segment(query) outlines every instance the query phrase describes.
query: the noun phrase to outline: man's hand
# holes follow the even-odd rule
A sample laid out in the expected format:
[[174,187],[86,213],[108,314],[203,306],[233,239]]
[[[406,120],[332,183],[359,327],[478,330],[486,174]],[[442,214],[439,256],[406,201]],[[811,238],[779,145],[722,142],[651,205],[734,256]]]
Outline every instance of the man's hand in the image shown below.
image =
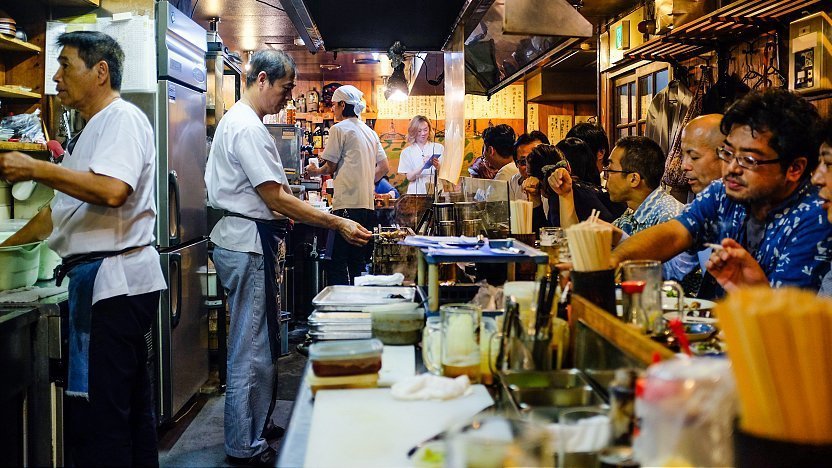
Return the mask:
[[41,162],[25,154],[15,151],[0,154],[0,178],[5,179],[11,183],[30,180],[34,179],[36,166]]
[[747,250],[742,247],[739,243],[732,239],[726,238],[721,242],[722,248],[714,248],[712,253],[706,265],[707,270],[728,293],[744,286],[768,284],[768,279],[760,266]]
[[340,234],[348,243],[359,246],[366,245],[372,237],[372,233],[356,222],[345,218],[340,218],[341,222],[338,226],[338,230]]
[[314,177],[320,175],[320,170],[318,166],[314,164],[310,163],[305,169],[307,176]]
[[523,191],[527,196],[530,201],[535,202],[541,202],[540,184],[540,180],[535,177],[528,177],[522,182],[521,187]]
[[550,188],[559,196],[568,196],[572,191],[572,185],[573,185],[571,176],[566,168],[558,168],[551,174],[547,180]]

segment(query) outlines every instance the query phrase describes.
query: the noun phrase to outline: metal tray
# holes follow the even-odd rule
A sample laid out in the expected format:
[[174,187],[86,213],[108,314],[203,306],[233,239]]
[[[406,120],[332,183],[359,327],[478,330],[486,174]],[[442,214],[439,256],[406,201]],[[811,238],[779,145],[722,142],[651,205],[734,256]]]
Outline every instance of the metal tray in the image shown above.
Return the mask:
[[371,324],[371,317],[370,313],[364,312],[325,312],[315,311],[309,316],[308,321],[310,325],[317,324],[330,324],[353,323],[362,323]]
[[329,332],[323,333],[314,331],[310,331],[309,334],[315,341],[342,340],[363,339],[373,338],[371,331],[363,332]]
[[373,305],[378,305],[410,301],[414,301],[416,294],[415,287],[386,287],[364,286],[327,286],[311,301],[317,311],[338,311],[342,312],[357,311],[362,311],[364,306]]

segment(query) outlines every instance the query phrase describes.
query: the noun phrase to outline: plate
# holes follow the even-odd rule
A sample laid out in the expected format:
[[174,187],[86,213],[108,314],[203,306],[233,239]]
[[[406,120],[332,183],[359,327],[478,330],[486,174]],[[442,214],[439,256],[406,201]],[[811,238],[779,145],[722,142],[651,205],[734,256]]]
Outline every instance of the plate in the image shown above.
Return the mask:
[[[716,304],[712,301],[696,298],[684,297],[684,304],[685,310],[691,310],[708,311],[713,309]],[[665,311],[674,311],[676,306],[676,297],[662,297],[662,306]]]
[[[693,317],[689,315],[686,319],[686,323],[692,323],[713,324],[718,322],[717,318],[707,317]],[[680,314],[676,311],[664,313],[663,315],[666,321],[670,321],[678,318]]]

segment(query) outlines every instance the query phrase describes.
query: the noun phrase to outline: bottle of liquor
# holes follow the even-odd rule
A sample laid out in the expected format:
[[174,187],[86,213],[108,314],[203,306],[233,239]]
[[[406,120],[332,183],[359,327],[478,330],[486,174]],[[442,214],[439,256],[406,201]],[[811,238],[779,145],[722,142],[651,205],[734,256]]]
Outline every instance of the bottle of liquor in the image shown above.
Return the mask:
[[286,106],[286,123],[290,125],[294,125],[296,121],[296,108],[293,102],[293,100],[289,100]]
[[323,148],[326,148],[328,142],[329,134],[329,126],[325,127],[323,131],[322,140]]
[[300,95],[297,99],[297,111],[300,113],[305,113],[307,112],[306,99],[304,95],[305,94],[300,94]]
[[313,89],[308,92],[306,102],[308,112],[319,112],[319,107],[320,95],[314,86]]

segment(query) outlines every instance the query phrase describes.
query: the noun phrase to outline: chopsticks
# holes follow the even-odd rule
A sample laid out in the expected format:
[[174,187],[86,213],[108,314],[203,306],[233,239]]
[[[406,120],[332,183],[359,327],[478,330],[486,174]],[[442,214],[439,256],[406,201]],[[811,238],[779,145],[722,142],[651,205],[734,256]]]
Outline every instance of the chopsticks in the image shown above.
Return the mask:
[[533,205],[531,202],[524,200],[514,200],[510,202],[510,229],[513,234],[532,234],[532,225]]
[[576,271],[597,271],[609,269],[609,263],[612,241],[612,228],[605,224],[598,222],[600,211],[593,209],[588,220],[574,225],[566,229],[567,238],[573,259],[573,266]]

